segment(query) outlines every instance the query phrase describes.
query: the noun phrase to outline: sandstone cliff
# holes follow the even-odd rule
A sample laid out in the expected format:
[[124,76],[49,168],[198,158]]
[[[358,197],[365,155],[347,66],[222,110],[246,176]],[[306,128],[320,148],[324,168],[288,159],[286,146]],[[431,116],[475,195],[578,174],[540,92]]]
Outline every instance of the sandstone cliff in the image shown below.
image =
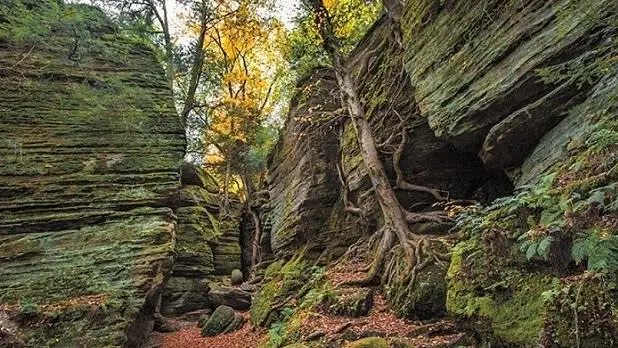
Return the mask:
[[[463,242],[453,250],[450,266],[427,267],[413,284],[401,284],[387,276],[381,286],[400,315],[423,319],[447,314],[460,319],[489,342],[500,345],[555,344],[568,347],[585,342],[610,342],[616,338],[616,295],[612,287],[613,266],[599,266],[591,254],[580,254],[583,243],[600,233],[609,258],[615,261],[616,223],[616,167],[617,71],[611,57],[616,53],[616,4],[611,1],[425,1],[406,1],[401,22],[402,41],[397,37],[397,26],[385,16],[378,21],[346,61],[355,74],[359,92],[392,184],[396,184],[398,163],[407,182],[437,188],[448,193],[450,199],[484,203],[458,215],[456,229],[438,224],[415,225],[414,230],[431,236],[457,232]],[[276,256],[301,255],[311,262],[333,260],[360,238],[371,236],[381,225],[380,213],[361,159],[352,127],[345,121],[333,121],[341,111],[332,74],[322,68],[299,84],[283,134],[271,157],[270,188],[273,226],[269,242]],[[586,308],[598,318],[596,334],[584,318],[561,318],[564,308],[575,301],[574,292],[588,289],[596,299]],[[425,193],[398,191],[397,196],[406,208],[428,209],[434,201]],[[343,211],[345,195],[364,212],[362,218]],[[408,136],[400,158],[396,157],[402,123]],[[336,163],[341,163],[343,178],[339,180]],[[600,279],[581,272],[598,271]]]
[[[13,7],[11,13],[0,13],[0,79],[3,87],[0,102],[0,308],[17,316],[27,345],[73,347],[138,346],[152,329],[152,315],[160,301],[161,286],[170,272],[174,257],[176,219],[168,198],[180,185],[179,166],[184,155],[185,140],[161,66],[150,47],[117,32],[100,10],[85,6],[62,6],[52,1],[41,1]],[[29,32],[24,20],[40,21],[35,32]]]

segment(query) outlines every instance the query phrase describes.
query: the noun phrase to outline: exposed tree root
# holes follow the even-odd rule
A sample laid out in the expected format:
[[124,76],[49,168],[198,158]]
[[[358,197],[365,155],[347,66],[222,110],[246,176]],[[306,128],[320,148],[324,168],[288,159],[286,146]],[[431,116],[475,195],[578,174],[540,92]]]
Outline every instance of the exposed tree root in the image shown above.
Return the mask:
[[374,282],[379,271],[384,261],[386,254],[391,248],[394,241],[394,232],[390,229],[383,228],[383,232],[382,237],[379,242],[374,253],[374,257],[371,263],[369,263],[367,269],[362,271],[367,273],[362,279],[345,282],[340,285],[352,285],[365,286],[370,285]]
[[439,223],[452,222],[453,220],[451,217],[447,216],[445,212],[441,211],[435,211],[419,213],[412,212],[405,210],[404,213],[408,223],[413,223],[430,222]]
[[422,192],[430,194],[436,201],[443,201],[447,199],[447,196],[443,196],[444,191],[424,186],[411,184],[405,180],[403,171],[401,168],[400,163],[403,153],[407,139],[407,128],[402,126],[400,132],[401,140],[399,145],[393,154],[393,166],[395,170],[396,174],[396,183],[394,187],[396,189],[411,191]]

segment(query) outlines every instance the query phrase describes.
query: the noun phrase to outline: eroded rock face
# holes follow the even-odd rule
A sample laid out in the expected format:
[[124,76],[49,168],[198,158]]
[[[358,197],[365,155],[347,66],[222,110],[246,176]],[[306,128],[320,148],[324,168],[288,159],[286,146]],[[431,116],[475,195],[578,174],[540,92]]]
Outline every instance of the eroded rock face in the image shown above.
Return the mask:
[[176,256],[171,276],[165,286],[162,303],[161,312],[166,315],[186,313],[207,307],[207,294],[210,288],[208,278],[213,275],[215,268],[212,244],[220,235],[218,216],[219,208],[218,187],[212,178],[200,169],[188,163],[183,163],[181,180],[183,187],[175,194],[173,202],[175,214],[178,218],[178,223],[176,231]]
[[[18,317],[26,308],[32,315],[18,323],[22,326],[31,326],[34,330],[26,330],[25,343],[34,346],[137,346],[152,329],[152,315],[160,300],[161,287],[171,270],[175,243],[176,218],[168,201],[170,196],[179,186],[179,165],[184,153],[185,140],[162,69],[151,49],[116,32],[101,11],[87,6],[60,5],[53,1],[32,2],[27,9],[18,1],[2,6],[3,11],[14,11],[1,18],[3,27],[0,31],[0,65],[12,68],[1,70],[0,79],[3,89],[0,99],[0,278],[0,307]],[[31,33],[18,20],[28,15],[48,25],[39,26]],[[69,12],[75,13],[76,23],[63,22]],[[73,27],[78,31],[80,43],[75,51]],[[23,36],[13,35],[20,30]]]
[[[533,205],[526,207],[540,225],[559,223],[571,211],[555,211],[562,201],[599,199],[604,202],[592,204],[599,228],[614,236],[613,212],[607,208],[615,181],[616,77],[615,60],[602,60],[603,72],[599,73],[596,59],[615,56],[615,4],[610,0],[440,1],[406,1],[401,24],[403,43],[398,45],[394,26],[384,17],[377,22],[347,60],[348,68],[356,74],[360,97],[382,153],[382,161],[393,184],[396,176],[392,153],[400,143],[400,123],[408,129],[400,165],[407,181],[448,191],[450,199],[473,199],[487,203],[498,197],[510,195],[514,188],[543,192],[540,182],[551,188],[551,206]],[[322,86],[322,97],[304,89],[296,98],[305,102],[295,104],[270,167],[274,169],[270,188],[275,222],[270,236],[274,252],[283,256],[290,245],[322,251],[320,259],[308,255],[310,261],[328,261],[330,255],[340,255],[352,242],[379,229],[380,213],[360,156],[352,127],[344,122],[342,134],[295,139],[295,135],[333,118],[316,118],[303,129],[296,119],[319,105],[324,105],[333,78],[322,72],[323,85],[303,81],[308,86]],[[565,254],[538,264],[523,261],[517,251],[508,258],[498,252],[494,257],[503,258],[506,264],[497,268],[514,277],[503,284],[494,279],[479,286],[470,279],[480,279],[477,273],[457,284],[440,262],[424,269],[413,285],[392,283],[385,287],[400,315],[425,319],[449,312],[461,316],[498,343],[538,345],[541,329],[547,339],[557,330],[549,324],[563,328],[570,325],[538,299],[539,294],[551,290],[571,258]],[[335,181],[311,181],[309,173],[320,173],[322,178],[337,178],[336,168],[316,164],[313,171],[293,169],[301,155],[314,154],[329,147],[340,152],[351,200],[363,210],[363,220],[343,211],[341,186]],[[506,237],[505,247],[516,251],[520,244],[513,235],[524,233],[526,227],[504,225],[505,214],[491,232]],[[404,207],[430,207],[432,198],[419,192],[396,192]],[[447,234],[448,226],[414,225],[414,232],[436,235]],[[475,249],[477,262],[487,262],[494,251]],[[569,253],[573,235],[561,236],[562,254]],[[602,335],[589,335],[595,343],[616,335],[608,329]],[[556,342],[566,346],[573,345],[573,337],[559,337]],[[520,328],[510,325],[512,315],[522,318]],[[470,313],[472,308],[485,312],[481,321]],[[492,237],[483,237],[489,248],[497,248]],[[319,210],[314,202],[329,197]],[[608,193],[587,197],[593,189]],[[315,218],[308,221],[296,218],[305,214]],[[337,193],[321,195],[329,188]],[[596,230],[588,225],[588,236]],[[508,198],[500,203],[509,208]],[[339,155],[325,159],[338,161]],[[337,106],[330,106],[331,115]],[[543,322],[544,315],[552,318]]]
[[335,165],[337,163],[338,141],[335,130],[328,127],[321,127],[324,121],[333,118],[333,111],[339,108],[339,104],[332,94],[335,85],[334,76],[326,70],[319,70],[297,85],[299,92],[292,102],[291,109],[284,132],[271,156],[269,173],[271,218],[270,245],[276,257],[290,256],[299,247],[307,246],[313,248],[323,249],[324,243],[321,233],[330,214],[329,210],[337,200],[339,195],[339,188]]
[[437,136],[469,151],[481,151],[481,157],[488,166],[502,168],[520,165],[542,136],[565,117],[564,111],[581,100],[586,88],[578,90],[572,80],[557,84],[544,83],[535,70],[570,61],[576,64],[587,64],[596,53],[595,49],[610,34],[599,21],[616,8],[612,0],[562,0],[558,1],[528,0],[515,3],[494,0],[437,2],[432,0],[406,2],[402,20],[405,54],[405,65],[415,89],[415,96],[422,114],[426,118]]
[[178,221],[175,246],[176,256],[170,279],[165,286],[161,312],[167,315],[178,315],[209,307],[208,293],[214,287],[213,278],[218,275],[230,275],[226,271],[240,265],[239,214],[236,208],[237,202],[233,202],[230,216],[226,218],[221,218],[222,201],[216,181],[200,168],[194,165],[183,163],[181,181],[183,185],[173,197],[172,202]]
[[[283,135],[272,157],[270,190],[273,222],[271,236],[271,244],[276,255],[284,255],[304,245],[321,254],[320,261],[331,260],[343,254],[351,244],[374,232],[382,221],[380,208],[371,189],[371,184],[362,160],[353,127],[345,118],[335,114],[339,101],[331,72],[320,70],[301,82]],[[360,97],[373,130],[376,143],[381,144],[382,160],[392,184],[397,180],[393,153],[401,144],[402,124],[406,131],[407,138],[398,164],[403,171],[405,180],[411,183],[439,189],[449,193],[449,198],[471,198],[482,185],[499,188],[476,154],[462,151],[447,141],[437,137],[415,103],[414,91],[404,67],[404,51],[397,43],[392,23],[385,16],[376,23],[350,56],[347,63],[356,76]],[[397,190],[397,195],[404,207],[430,208],[434,198],[426,193]],[[342,188],[336,166],[339,162],[350,191],[350,200],[364,211],[364,218],[345,212],[342,202]],[[419,301],[419,307],[429,308],[424,316],[440,315],[445,311],[442,303],[425,303],[434,299],[426,296]],[[438,294],[433,298],[444,299],[447,292],[442,282],[432,287]],[[445,230],[444,226],[423,226],[423,232],[432,233]],[[405,306],[411,311],[403,311],[403,315],[415,318],[414,306]],[[444,266],[441,270],[443,276],[446,271]],[[341,121],[333,120],[339,116]]]

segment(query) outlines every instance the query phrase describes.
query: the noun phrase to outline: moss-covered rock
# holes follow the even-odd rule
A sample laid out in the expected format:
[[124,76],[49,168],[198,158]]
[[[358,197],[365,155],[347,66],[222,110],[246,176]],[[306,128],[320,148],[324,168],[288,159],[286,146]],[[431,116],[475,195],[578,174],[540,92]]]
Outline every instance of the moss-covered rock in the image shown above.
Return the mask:
[[[462,148],[477,152],[490,132],[489,141],[485,150],[491,152],[495,151],[496,156],[483,156],[487,163],[502,168],[519,165],[542,137],[565,116],[563,105],[574,105],[582,95],[573,84],[565,89],[565,85],[574,81],[567,78],[555,84],[546,84],[538,77],[536,69],[544,68],[571,60],[570,64],[583,65],[592,63],[585,57],[603,51],[603,27],[611,26],[612,21],[606,19],[617,11],[610,0],[562,0],[554,2],[529,2],[520,4],[489,0],[467,0],[454,3],[424,0],[405,3],[401,24],[405,53],[405,65],[415,89],[415,99],[419,101],[420,111],[428,120],[431,127],[440,138],[448,139]],[[587,13],[586,17],[578,16],[583,10]],[[579,86],[585,89],[591,87],[584,84]]]
[[277,301],[292,293],[298,296],[304,295],[299,291],[303,286],[311,275],[307,273],[307,267],[302,254],[298,254],[286,263],[281,262],[276,262],[270,265],[266,270],[265,281],[254,297],[251,307],[251,321],[253,325],[268,326],[273,323],[267,319],[272,318],[271,313],[277,309],[273,308]]
[[219,334],[224,332],[229,325],[235,321],[236,314],[232,308],[224,305],[218,307],[212,314],[206,322],[202,328],[201,333],[202,336],[207,337],[215,336]]
[[606,278],[599,275],[585,274],[577,277],[573,277],[554,284],[553,288],[543,294],[546,301],[546,306],[544,318],[544,327],[541,338],[541,344],[548,346],[555,345],[564,346],[597,347],[606,346],[618,338],[618,296]]
[[373,289],[365,288],[342,288],[334,291],[336,292],[329,298],[329,312],[338,315],[357,317],[367,315],[371,309],[373,304],[373,297],[374,293]]
[[242,314],[236,313],[234,316],[234,318],[231,323],[227,326],[223,332],[224,333],[234,332],[234,331],[238,330],[242,327],[245,322],[245,318]]
[[232,285],[241,285],[244,279],[243,274],[240,270],[236,269],[234,269],[231,274],[231,276],[230,280]]
[[389,348],[390,346],[388,342],[385,338],[379,337],[368,337],[346,344],[343,348]]
[[[489,324],[485,333],[495,336],[503,344],[518,344],[527,346],[536,345],[539,341],[540,333],[543,328],[544,300],[542,294],[551,288],[554,277],[542,275],[526,275],[517,270],[509,270],[504,278],[493,280],[474,276],[483,271],[479,264],[482,260],[474,242],[465,242],[457,245],[453,250],[452,260],[447,274],[448,288],[446,307],[450,313],[475,320],[480,318],[482,322]],[[477,258],[469,258],[477,252]]]
[[[58,1],[17,1],[0,3],[0,66],[12,67],[1,74],[0,110],[0,222],[0,306],[11,313],[19,312],[20,303],[32,303],[39,309],[34,320],[23,318],[24,342],[29,346],[89,347],[136,346],[142,343],[154,325],[152,315],[160,301],[161,288],[170,273],[174,257],[176,220],[169,199],[179,186],[179,166],[184,155],[185,140],[183,128],[176,115],[173,98],[154,50],[142,41],[119,33],[99,8],[83,5],[71,5]],[[79,43],[72,53],[77,36]]]

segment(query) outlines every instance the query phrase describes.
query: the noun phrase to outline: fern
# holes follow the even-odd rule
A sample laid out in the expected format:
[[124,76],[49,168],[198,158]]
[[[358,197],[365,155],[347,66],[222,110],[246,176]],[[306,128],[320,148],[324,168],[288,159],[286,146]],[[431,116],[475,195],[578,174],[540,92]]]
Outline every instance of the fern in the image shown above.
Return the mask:
[[590,233],[582,236],[574,241],[571,253],[572,258],[577,264],[581,264],[587,260],[587,270],[593,272],[602,272],[615,275],[618,273],[618,236],[610,234],[606,231],[594,231]]
[[520,251],[525,253],[527,261],[529,261],[537,256],[541,257],[546,260],[548,259],[551,245],[557,240],[554,236],[550,235],[538,240],[529,239],[529,232],[520,235],[519,241],[523,241],[520,245]]

